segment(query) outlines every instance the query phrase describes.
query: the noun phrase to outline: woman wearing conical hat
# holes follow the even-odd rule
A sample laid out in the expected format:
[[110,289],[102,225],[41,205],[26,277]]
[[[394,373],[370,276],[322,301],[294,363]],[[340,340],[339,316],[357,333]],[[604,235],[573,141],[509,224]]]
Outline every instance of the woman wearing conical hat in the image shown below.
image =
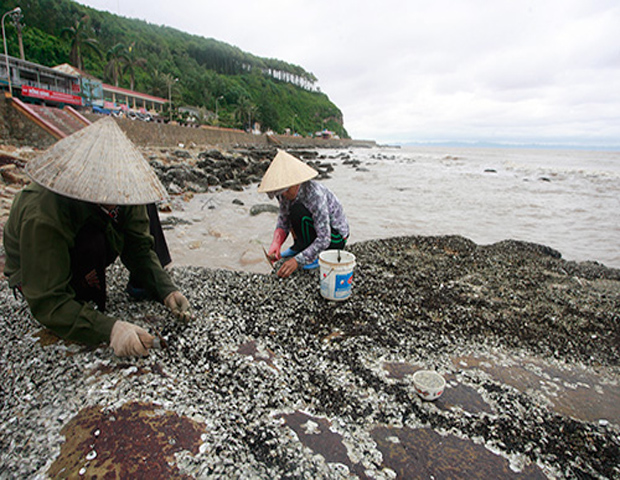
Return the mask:
[[[259,192],[267,193],[270,198],[277,198],[279,202],[279,213],[272,243],[267,254],[272,261],[287,258],[278,271],[280,277],[286,278],[299,268],[312,269],[318,267],[318,254],[327,249],[343,249],[349,236],[349,226],[342,205],[336,196],[328,188],[312,179],[318,175],[317,171],[284,150],[279,150],[266,172],[258,188]],[[290,232],[294,241],[292,246],[281,253],[281,248]]]
[[110,117],[95,123],[58,142],[45,152],[27,164],[26,171],[34,181],[15,196],[4,231],[4,243],[6,255],[5,274],[9,279],[9,285],[23,294],[35,319],[63,338],[90,344],[109,342],[117,356],[146,355],[155,338],[137,325],[105,314],[106,294],[105,269],[119,256],[135,281],[154,299],[161,301],[179,317],[188,318],[189,304],[162,265],[153,247],[153,238],[149,233],[149,221],[146,206],[166,198],[165,190],[143,156]]

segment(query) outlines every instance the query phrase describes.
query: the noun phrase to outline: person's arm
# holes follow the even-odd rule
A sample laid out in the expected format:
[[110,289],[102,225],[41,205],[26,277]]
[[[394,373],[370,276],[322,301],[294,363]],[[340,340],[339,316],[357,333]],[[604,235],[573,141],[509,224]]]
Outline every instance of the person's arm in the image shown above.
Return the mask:
[[276,228],[273,237],[272,242],[266,255],[273,261],[281,260],[281,248],[288,235],[286,231],[281,228]]
[[276,229],[282,229],[288,235],[291,229],[290,218],[290,201],[283,198],[279,198],[279,210],[278,217],[276,223]]
[[272,242],[268,251],[268,256],[273,260],[280,260],[281,258],[280,252],[281,248],[289,234],[291,228],[289,214],[290,202],[283,198],[278,197],[279,203],[279,211]]
[[179,290],[168,273],[161,265],[156,253],[153,249],[153,239],[149,232],[149,223],[147,211],[144,206],[135,206],[133,207],[126,207],[123,228],[125,234],[123,250],[121,254],[121,260],[130,271],[147,290],[166,305],[176,317],[182,320],[188,320],[192,318],[189,302]]
[[22,290],[34,317],[42,324],[63,338],[90,344],[96,344],[109,341],[111,331],[116,319],[105,315],[95,309],[89,304],[76,301],[74,292],[70,285],[71,275],[71,263],[69,241],[66,235],[58,225],[38,219],[24,220],[20,230],[20,249]]
[[135,278],[139,280],[142,286],[156,298],[163,302],[172,292],[179,291],[169,274],[161,265],[156,253],[153,249],[153,239],[149,232],[149,221],[145,206],[140,206],[125,207],[125,216],[122,227],[124,238],[123,249],[121,253],[121,260]]

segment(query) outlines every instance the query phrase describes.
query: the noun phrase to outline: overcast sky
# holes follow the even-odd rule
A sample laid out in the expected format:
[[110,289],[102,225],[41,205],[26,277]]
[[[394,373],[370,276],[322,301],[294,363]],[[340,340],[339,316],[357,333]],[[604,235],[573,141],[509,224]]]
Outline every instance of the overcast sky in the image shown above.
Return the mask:
[[379,0],[236,0],[232,2],[205,0],[78,0],[94,8],[223,41],[257,56],[282,60],[302,67],[317,76],[320,89],[343,111],[346,131],[355,139],[376,139],[380,144],[422,141],[472,141],[620,146],[620,0]]

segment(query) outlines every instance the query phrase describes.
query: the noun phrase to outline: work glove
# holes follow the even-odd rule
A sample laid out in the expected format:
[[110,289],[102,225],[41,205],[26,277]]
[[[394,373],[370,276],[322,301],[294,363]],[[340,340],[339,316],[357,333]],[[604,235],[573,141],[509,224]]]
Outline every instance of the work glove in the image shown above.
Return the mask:
[[144,356],[148,355],[148,351],[153,345],[154,337],[140,327],[125,321],[118,320],[114,323],[110,337],[110,345],[114,351],[115,355],[120,357],[131,356]]
[[276,228],[271,245],[268,251],[269,258],[273,261],[280,260],[281,256],[280,250],[288,234],[284,229],[280,228]]
[[193,317],[189,311],[190,307],[189,303],[185,296],[179,291],[174,291],[167,296],[164,300],[165,306],[170,309],[175,316],[180,320],[187,321],[191,320]]

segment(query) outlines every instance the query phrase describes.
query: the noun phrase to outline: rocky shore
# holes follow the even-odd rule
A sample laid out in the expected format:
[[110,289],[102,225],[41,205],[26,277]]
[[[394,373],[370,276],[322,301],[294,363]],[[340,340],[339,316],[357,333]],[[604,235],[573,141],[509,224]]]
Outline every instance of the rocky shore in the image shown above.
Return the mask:
[[[348,248],[357,258],[351,298],[342,302],[329,302],[319,295],[319,271],[299,272],[285,281],[273,275],[179,266],[170,271],[192,304],[197,318],[189,324],[177,324],[159,304],[131,301],[124,290],[128,273],[118,263],[109,269],[110,313],[136,322],[161,335],[165,347],[140,360],[117,359],[106,345],[90,348],[56,339],[32,320],[23,302],[0,283],[0,371],[0,478],[117,477],[196,478],[620,478],[620,271],[592,262],[567,262],[551,247],[509,240],[482,247],[461,236],[405,237],[357,243]],[[180,199],[217,181],[228,189],[260,177],[265,156],[239,152],[223,154],[224,160],[183,150],[145,151],[167,188]],[[421,401],[413,388],[412,374],[419,369],[434,369],[448,381],[444,394],[434,402]],[[330,165],[314,152],[308,154],[328,176]],[[224,165],[236,163],[226,175]]]

